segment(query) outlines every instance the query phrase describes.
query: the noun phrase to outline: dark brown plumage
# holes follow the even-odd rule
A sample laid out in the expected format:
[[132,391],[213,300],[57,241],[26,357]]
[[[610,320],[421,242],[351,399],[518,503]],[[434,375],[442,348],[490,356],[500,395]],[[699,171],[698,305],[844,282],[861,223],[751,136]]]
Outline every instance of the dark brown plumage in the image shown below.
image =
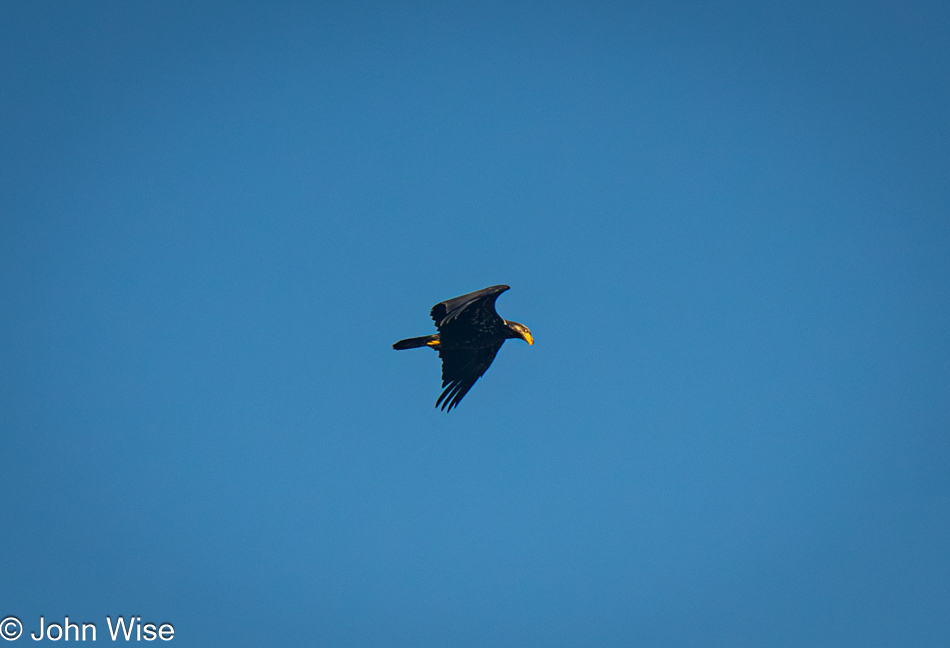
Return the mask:
[[500,294],[510,288],[506,285],[497,285],[438,303],[431,310],[430,314],[439,332],[432,335],[402,340],[394,344],[393,348],[399,350],[426,346],[437,350],[442,360],[442,384],[443,390],[436,403],[444,411],[452,411],[488,368],[506,339],[520,338],[533,345],[533,338],[528,328],[519,323],[503,320],[495,310],[495,301]]

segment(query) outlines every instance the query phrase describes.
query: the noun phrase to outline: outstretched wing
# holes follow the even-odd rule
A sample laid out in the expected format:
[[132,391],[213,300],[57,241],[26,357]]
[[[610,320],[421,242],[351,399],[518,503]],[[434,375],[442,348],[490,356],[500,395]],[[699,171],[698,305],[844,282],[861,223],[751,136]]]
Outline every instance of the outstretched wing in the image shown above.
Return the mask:
[[491,364],[504,341],[503,340],[492,346],[476,349],[464,349],[454,350],[444,349],[439,352],[442,362],[443,390],[435,405],[445,411],[449,411],[457,405],[480,377],[484,374]]
[[430,314],[440,332],[447,326],[451,327],[452,323],[464,321],[466,325],[474,324],[480,328],[487,328],[501,320],[495,309],[495,301],[500,294],[510,289],[508,285],[497,285],[441,302],[432,308]]

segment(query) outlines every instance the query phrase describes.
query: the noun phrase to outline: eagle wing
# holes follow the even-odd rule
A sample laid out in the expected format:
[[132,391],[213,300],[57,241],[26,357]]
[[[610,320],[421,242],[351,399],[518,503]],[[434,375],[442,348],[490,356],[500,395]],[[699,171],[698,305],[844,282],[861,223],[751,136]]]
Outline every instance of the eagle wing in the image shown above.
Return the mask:
[[500,294],[510,289],[508,285],[497,285],[441,302],[435,305],[431,310],[430,314],[440,332],[444,332],[446,328],[466,327],[473,326],[478,329],[489,330],[502,322],[495,309],[495,302]]
[[457,406],[462,399],[476,382],[490,366],[505,340],[491,346],[475,349],[444,349],[439,352],[442,362],[443,391],[436,403],[436,407],[441,406],[441,410],[448,411]]

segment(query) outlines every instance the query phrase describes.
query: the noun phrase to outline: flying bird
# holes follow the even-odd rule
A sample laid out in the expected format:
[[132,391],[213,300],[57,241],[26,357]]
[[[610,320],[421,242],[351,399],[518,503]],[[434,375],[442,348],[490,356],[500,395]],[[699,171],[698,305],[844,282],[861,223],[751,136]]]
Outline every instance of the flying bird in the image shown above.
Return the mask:
[[442,361],[442,392],[435,405],[447,412],[456,407],[474,384],[488,369],[505,340],[517,338],[525,340],[529,345],[533,345],[533,338],[528,328],[522,324],[502,319],[495,310],[495,302],[499,295],[511,287],[504,285],[497,285],[441,302],[432,307],[430,314],[439,332],[431,335],[401,340],[392,345],[395,350],[426,347],[437,350]]

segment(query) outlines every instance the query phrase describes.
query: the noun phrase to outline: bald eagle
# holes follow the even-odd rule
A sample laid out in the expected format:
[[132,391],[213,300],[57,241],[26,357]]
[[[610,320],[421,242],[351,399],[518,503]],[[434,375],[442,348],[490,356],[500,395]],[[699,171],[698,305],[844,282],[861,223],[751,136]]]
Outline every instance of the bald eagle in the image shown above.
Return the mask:
[[401,340],[392,345],[395,350],[426,347],[437,350],[442,361],[442,392],[434,406],[448,412],[457,406],[462,399],[489,367],[506,339],[520,338],[532,346],[533,338],[528,328],[522,324],[502,319],[495,310],[495,302],[499,295],[510,288],[506,285],[497,285],[441,302],[432,307],[430,314],[438,330],[437,334]]

